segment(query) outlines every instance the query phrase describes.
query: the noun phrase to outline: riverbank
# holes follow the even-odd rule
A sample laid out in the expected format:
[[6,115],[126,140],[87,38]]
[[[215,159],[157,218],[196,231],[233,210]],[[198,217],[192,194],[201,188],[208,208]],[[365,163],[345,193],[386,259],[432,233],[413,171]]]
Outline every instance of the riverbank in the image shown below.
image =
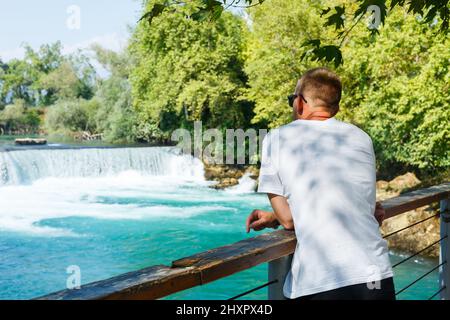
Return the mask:
[[[389,247],[408,252],[417,252],[431,245],[440,239],[440,221],[438,216],[432,218],[395,235],[390,236],[388,239]],[[412,173],[407,173],[389,181],[377,181],[377,198],[379,201],[397,196],[400,194],[422,186],[422,182]],[[383,236],[434,215],[439,212],[439,208],[438,204],[434,204],[413,210],[385,221],[381,229]],[[435,245],[423,253],[423,256],[435,258],[439,257],[439,245]]]
[[244,166],[216,165],[212,165],[204,162],[205,178],[207,180],[217,182],[211,186],[211,188],[218,189],[224,189],[235,186],[239,184],[239,180],[246,175],[252,179],[257,180],[259,175],[259,169],[255,166]]

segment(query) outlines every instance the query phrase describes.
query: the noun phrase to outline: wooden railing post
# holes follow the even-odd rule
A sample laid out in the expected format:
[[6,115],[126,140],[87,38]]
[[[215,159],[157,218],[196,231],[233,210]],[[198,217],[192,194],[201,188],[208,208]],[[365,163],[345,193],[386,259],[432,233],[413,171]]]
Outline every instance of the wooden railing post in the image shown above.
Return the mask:
[[447,237],[441,241],[440,250],[440,264],[447,262],[439,268],[439,280],[441,292],[440,295],[441,300],[450,300],[450,267],[449,269],[450,249],[449,241],[450,233],[450,221],[449,202],[449,198],[440,201],[440,232],[441,238]]
[[292,259],[293,255],[288,255],[269,262],[268,265],[268,278],[269,282],[276,280],[278,281],[276,283],[272,284],[268,287],[268,300],[284,300],[286,299],[283,294],[283,287],[285,278],[291,267]]

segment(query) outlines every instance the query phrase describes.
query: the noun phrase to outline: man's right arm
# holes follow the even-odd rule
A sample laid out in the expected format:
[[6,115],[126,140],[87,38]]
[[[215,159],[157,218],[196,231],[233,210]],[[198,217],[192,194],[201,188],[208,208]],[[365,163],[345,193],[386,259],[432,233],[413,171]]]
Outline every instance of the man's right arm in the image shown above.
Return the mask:
[[269,193],[268,196],[276,218],[278,221],[285,229],[290,230],[294,229],[294,224],[291,210],[289,204],[287,200],[284,196]]
[[257,209],[254,209],[248,217],[246,221],[246,232],[248,233],[252,229],[256,231],[260,231],[266,228],[270,228],[277,229],[280,224],[273,212],[266,211]]
[[246,226],[247,233],[252,229],[259,231],[265,228],[277,228],[280,224],[288,228],[292,227],[290,223],[291,217],[289,206],[285,198],[281,196],[283,193],[283,186],[280,178],[278,174],[278,151],[279,146],[278,137],[275,130],[268,134],[264,139],[262,147],[261,161],[261,165],[259,177],[258,192],[268,194],[274,212],[270,212],[261,210],[254,210],[247,219]]
[[286,198],[282,196],[274,194],[269,193],[268,196],[272,207],[275,212],[271,212],[260,210],[255,210],[251,213],[247,219],[246,224],[246,229],[247,233],[252,229],[256,231],[262,230],[266,228],[272,228],[276,229],[281,224],[285,229],[290,230],[294,230],[294,225],[291,211],[288,203]]

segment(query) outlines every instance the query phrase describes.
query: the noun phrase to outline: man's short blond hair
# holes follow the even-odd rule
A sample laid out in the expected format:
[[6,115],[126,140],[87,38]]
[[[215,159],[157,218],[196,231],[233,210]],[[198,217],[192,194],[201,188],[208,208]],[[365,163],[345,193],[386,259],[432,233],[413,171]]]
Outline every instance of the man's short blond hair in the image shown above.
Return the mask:
[[308,71],[302,76],[300,80],[299,93],[305,95],[317,102],[315,105],[329,108],[338,111],[342,92],[342,86],[340,78],[335,73],[328,69],[322,67],[320,68],[315,68]]

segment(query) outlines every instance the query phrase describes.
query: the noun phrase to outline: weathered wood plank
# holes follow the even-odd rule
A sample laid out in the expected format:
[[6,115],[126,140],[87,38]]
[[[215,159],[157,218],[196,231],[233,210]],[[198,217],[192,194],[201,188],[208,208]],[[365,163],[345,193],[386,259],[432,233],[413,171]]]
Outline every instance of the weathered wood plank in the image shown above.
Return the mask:
[[[296,243],[295,235],[292,231],[280,230],[260,235],[256,237],[243,240],[233,244],[217,248],[174,261],[171,266],[155,266],[132,272],[105,280],[85,285],[79,290],[64,290],[39,298],[48,300],[77,299],[155,299],[196,286],[210,282],[292,253],[295,249]],[[386,219],[402,213],[448,197],[450,192],[450,183],[415,191],[390,199],[383,201],[383,205],[386,209]]]
[[123,300],[132,299],[136,300],[145,299],[156,299],[200,284],[199,274],[190,268],[172,268],[162,265],[158,265],[120,275],[112,278],[83,285],[80,289],[64,290],[37,298],[37,300],[102,300],[119,299]]
[[201,273],[202,284],[210,282],[250,268],[260,264],[274,260],[294,252],[296,244],[296,239],[294,231],[280,230],[261,235],[256,237],[243,240],[233,244],[221,247],[204,252],[185,258],[177,260],[172,262],[172,267],[193,267]]
[[47,144],[47,140],[45,139],[37,139],[25,138],[23,139],[15,139],[15,144],[18,145],[43,145]]
[[280,230],[252,238],[246,239],[233,244],[218,248],[172,262],[172,267],[164,266],[156,266],[132,272],[82,286],[79,290],[65,290],[38,298],[39,300],[122,299],[156,299],[193,287],[225,277],[232,274],[275,259],[294,252],[296,241],[293,231]]
[[383,201],[382,204],[386,211],[386,219],[393,217],[397,215],[441,200],[449,196],[450,192],[450,183],[444,183],[444,184],[433,186],[425,189],[421,189],[406,193],[390,199]]

